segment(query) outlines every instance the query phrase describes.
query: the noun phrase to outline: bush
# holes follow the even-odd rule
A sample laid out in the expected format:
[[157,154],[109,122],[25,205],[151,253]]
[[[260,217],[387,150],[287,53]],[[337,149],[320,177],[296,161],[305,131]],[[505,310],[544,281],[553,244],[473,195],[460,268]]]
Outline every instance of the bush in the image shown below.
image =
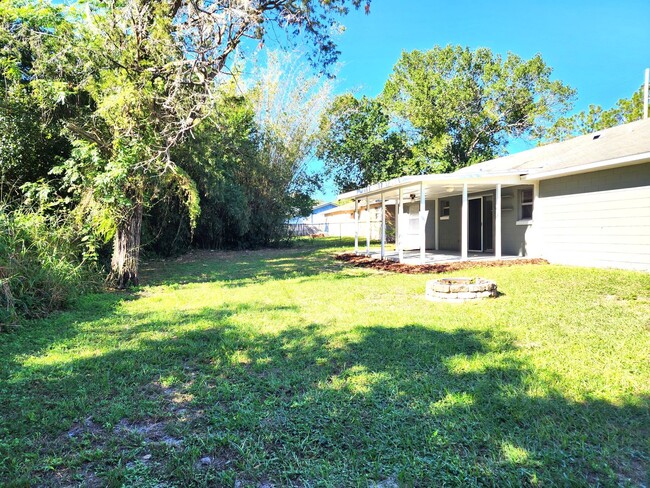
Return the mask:
[[96,289],[100,286],[100,275],[93,264],[89,264],[82,256],[82,241],[77,230],[57,217],[25,209],[10,210],[6,207],[0,207],[0,330],[5,330],[21,318],[34,318],[43,316],[66,305],[70,299],[82,293]]

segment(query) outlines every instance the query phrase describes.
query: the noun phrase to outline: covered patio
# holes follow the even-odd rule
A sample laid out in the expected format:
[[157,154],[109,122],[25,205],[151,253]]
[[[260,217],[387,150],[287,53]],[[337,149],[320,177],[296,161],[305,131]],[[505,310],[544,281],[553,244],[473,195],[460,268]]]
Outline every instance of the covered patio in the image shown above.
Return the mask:
[[[465,175],[457,173],[451,174],[439,174],[402,177],[339,195],[339,199],[353,199],[355,206],[355,254],[363,254],[380,259],[387,259],[409,264],[420,264],[450,262],[462,260],[497,260],[518,258],[521,254],[503,252],[503,211],[514,211],[513,200],[505,209],[503,205],[503,189],[527,184],[520,173],[505,172],[500,174],[483,175],[469,172]],[[370,226],[371,218],[370,207],[381,202],[381,235],[379,249],[371,246]],[[456,214],[451,222],[450,198],[460,199],[459,220]],[[387,224],[394,224],[394,250],[387,248]],[[395,215],[391,222],[387,222],[386,207],[395,204]],[[531,206],[537,198],[537,185],[530,184]],[[365,236],[360,235],[361,212],[365,208]],[[452,222],[454,236],[450,236]],[[513,198],[511,192],[504,198]],[[365,237],[365,246],[359,242]]]

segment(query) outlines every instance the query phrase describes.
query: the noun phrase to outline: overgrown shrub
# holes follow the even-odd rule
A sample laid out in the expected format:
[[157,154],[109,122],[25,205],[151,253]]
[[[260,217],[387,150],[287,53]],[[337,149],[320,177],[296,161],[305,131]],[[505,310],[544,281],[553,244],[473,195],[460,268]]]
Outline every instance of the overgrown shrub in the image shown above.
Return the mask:
[[[269,157],[270,149],[262,146],[261,137],[255,124],[254,115],[243,99],[231,98],[226,101],[228,107],[222,111],[218,126],[206,122],[195,131],[194,137],[175,150],[174,159],[179,166],[184,169],[196,184],[200,197],[201,212],[192,233],[190,229],[188,214],[178,197],[162,188],[160,196],[148,210],[144,220],[142,245],[149,254],[168,256],[183,253],[191,247],[217,249],[232,249],[253,248],[280,244],[287,240],[286,222],[296,204],[291,185],[295,172]],[[311,207],[311,199],[305,205]],[[279,143],[274,147],[278,151]]]
[[54,310],[64,307],[70,299],[82,293],[97,289],[101,283],[101,274],[97,272],[96,266],[83,257],[83,237],[79,237],[79,232],[59,217],[25,209],[11,210],[0,205],[0,330],[5,330],[21,318],[34,318],[43,316]]

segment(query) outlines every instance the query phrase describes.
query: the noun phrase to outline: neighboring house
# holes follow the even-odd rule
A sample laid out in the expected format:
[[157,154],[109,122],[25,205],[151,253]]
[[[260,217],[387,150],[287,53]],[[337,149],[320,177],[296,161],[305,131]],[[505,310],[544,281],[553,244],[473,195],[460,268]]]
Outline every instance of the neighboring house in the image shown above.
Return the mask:
[[298,217],[290,220],[289,224],[316,224],[320,223],[324,220],[322,214],[329,210],[337,207],[336,203],[330,202],[326,202],[317,205],[312,208],[312,212],[306,217]]
[[[354,237],[357,230],[357,225],[355,221],[355,205],[353,201],[328,210],[323,215],[329,235],[333,236],[348,237]],[[359,205],[357,210],[359,220],[358,229],[359,235],[365,238],[368,234],[369,229],[371,239],[376,240],[380,239],[381,233],[381,202],[371,202],[369,206],[371,212],[367,212],[365,205]],[[395,205],[394,201],[385,201],[385,207],[386,217],[388,220],[387,230],[389,242],[394,240],[394,235],[392,222],[394,222],[394,211]]]
[[388,200],[400,202],[401,216],[393,221],[397,228],[397,249],[401,259],[405,250],[419,249],[421,262],[426,260],[426,250],[458,252],[462,259],[467,259],[471,253],[492,254],[497,258],[507,255],[541,257],[555,263],[650,270],[650,118],[600,131],[562,142],[539,147],[464,168],[453,173],[403,177],[340,195],[338,199],[353,199],[358,205],[380,205]]

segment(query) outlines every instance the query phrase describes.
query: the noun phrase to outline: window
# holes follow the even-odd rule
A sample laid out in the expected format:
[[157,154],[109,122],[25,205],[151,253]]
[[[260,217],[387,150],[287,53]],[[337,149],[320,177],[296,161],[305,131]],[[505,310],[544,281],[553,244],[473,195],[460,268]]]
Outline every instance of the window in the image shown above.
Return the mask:
[[533,189],[525,189],[520,191],[520,220],[531,220],[533,213]]
[[440,220],[448,220],[450,215],[450,201],[448,200],[440,200]]

